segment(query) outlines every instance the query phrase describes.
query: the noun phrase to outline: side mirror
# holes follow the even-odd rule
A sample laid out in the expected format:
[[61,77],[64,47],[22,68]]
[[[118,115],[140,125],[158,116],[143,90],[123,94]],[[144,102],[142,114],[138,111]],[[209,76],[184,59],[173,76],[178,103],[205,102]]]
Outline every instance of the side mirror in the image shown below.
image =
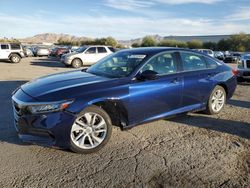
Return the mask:
[[154,71],[150,70],[147,70],[143,72],[137,76],[137,79],[142,80],[153,80],[157,79],[157,77],[158,73]]

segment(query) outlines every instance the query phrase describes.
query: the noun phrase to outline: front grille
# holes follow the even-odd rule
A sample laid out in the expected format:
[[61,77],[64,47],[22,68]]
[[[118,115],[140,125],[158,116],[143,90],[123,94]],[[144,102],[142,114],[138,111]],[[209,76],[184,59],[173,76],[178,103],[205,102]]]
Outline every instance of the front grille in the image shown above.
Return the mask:
[[249,68],[250,68],[250,60],[246,60],[246,67]]

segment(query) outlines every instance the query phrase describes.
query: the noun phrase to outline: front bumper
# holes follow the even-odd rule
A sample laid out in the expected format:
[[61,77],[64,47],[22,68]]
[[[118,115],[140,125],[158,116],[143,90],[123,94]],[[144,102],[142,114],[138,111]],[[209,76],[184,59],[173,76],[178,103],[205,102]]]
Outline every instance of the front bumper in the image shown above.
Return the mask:
[[71,65],[71,59],[63,58],[62,59],[61,57],[60,62],[66,65]]
[[[70,141],[70,132],[71,126],[76,118],[75,115],[70,113],[66,111],[62,111],[49,113],[39,114],[28,114],[25,110],[29,102],[27,103],[21,99],[17,97],[20,97],[20,88],[16,97],[16,94],[12,97],[14,117],[14,123],[17,133],[18,131],[19,138],[25,142],[35,143],[35,144],[52,147],[63,148],[68,148]],[[29,97],[23,92],[22,95],[26,95],[25,97]]]

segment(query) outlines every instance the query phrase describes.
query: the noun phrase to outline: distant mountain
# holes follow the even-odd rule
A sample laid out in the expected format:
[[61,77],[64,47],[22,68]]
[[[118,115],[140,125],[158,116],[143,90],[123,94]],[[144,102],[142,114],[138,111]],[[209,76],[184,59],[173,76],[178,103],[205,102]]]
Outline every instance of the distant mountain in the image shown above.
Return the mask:
[[72,35],[66,34],[61,34],[49,33],[45,33],[43,34],[38,34],[32,37],[22,38],[24,39],[18,39],[22,42],[27,43],[57,43],[59,39],[70,40],[76,41],[81,40],[92,40],[91,38],[83,37],[77,37]]
[[[59,39],[78,41],[83,40],[93,40],[93,38],[83,37],[78,37],[73,35],[65,34],[47,33],[43,33],[45,34],[39,34],[32,37],[31,37],[20,39],[19,40],[24,43],[57,43]],[[208,41],[214,42],[218,42],[219,40],[228,38],[232,35],[214,35],[194,36],[163,36],[165,37],[158,35],[151,35],[151,37],[152,37],[158,42],[165,39],[166,40],[174,40],[183,41],[185,42],[195,40],[199,40],[203,42],[210,42]],[[143,38],[135,38],[137,39],[125,40],[118,40],[119,43],[122,44],[126,46],[130,46],[134,43],[139,43],[141,42]]]

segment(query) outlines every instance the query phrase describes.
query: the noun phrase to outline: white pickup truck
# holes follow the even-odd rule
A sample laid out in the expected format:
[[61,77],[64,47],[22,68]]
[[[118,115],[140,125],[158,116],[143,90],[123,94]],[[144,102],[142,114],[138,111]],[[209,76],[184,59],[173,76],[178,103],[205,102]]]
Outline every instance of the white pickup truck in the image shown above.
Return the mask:
[[9,60],[13,63],[19,63],[21,60],[21,58],[25,57],[23,49],[21,45],[20,44],[12,43],[0,43],[0,60]]

